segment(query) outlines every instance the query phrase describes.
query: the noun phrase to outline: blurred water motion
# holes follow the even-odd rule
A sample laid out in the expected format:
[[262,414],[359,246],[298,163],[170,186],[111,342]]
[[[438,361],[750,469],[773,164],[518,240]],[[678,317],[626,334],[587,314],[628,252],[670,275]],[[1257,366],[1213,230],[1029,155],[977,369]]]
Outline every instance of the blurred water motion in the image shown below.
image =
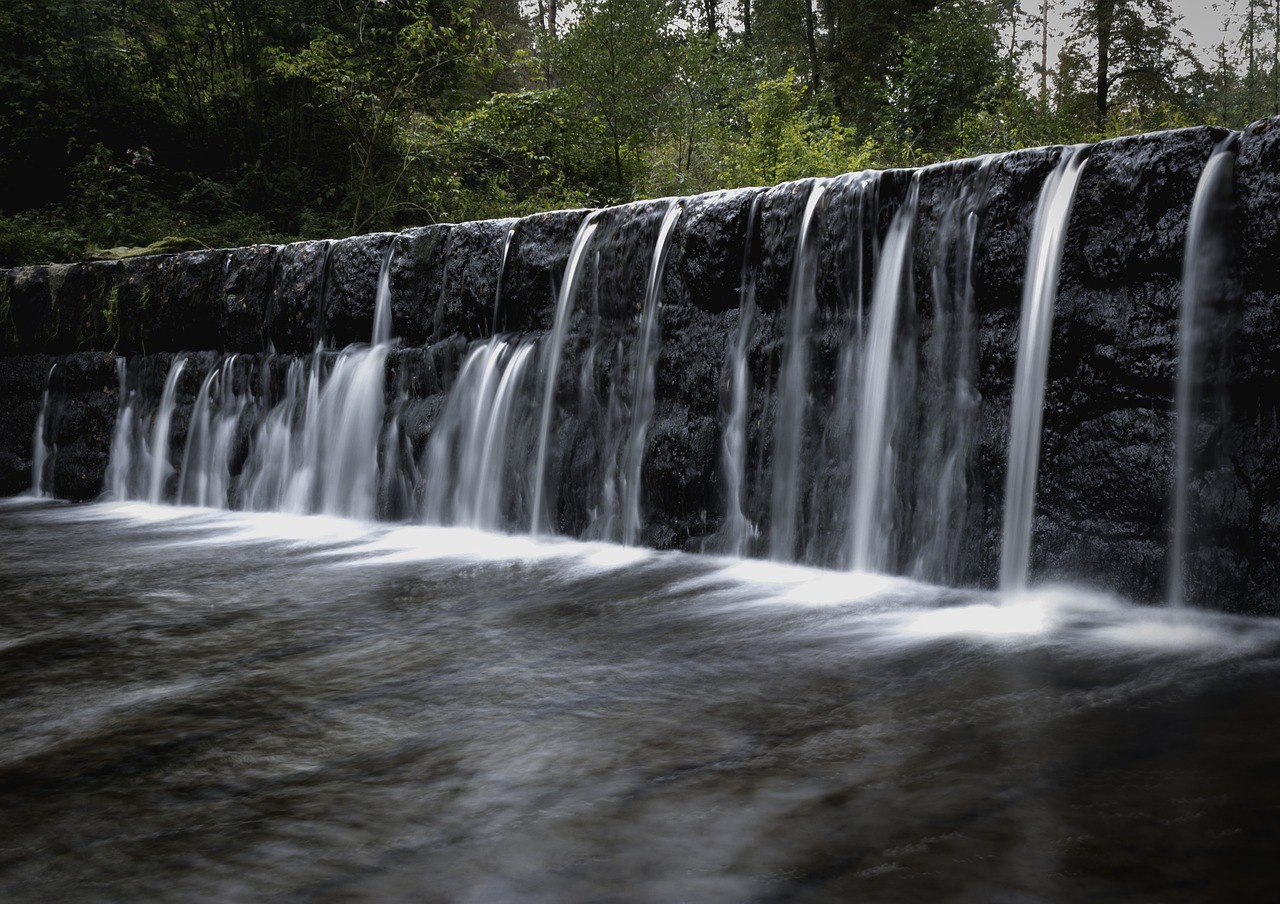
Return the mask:
[[0,725],[0,899],[7,901],[459,901],[463,902],[1244,901],[1268,898],[1280,815],[1280,784],[1274,781],[1280,628],[1272,621],[1139,606],[1062,587],[1003,597],[854,573],[458,530],[136,505],[70,506],[29,499],[0,504]]

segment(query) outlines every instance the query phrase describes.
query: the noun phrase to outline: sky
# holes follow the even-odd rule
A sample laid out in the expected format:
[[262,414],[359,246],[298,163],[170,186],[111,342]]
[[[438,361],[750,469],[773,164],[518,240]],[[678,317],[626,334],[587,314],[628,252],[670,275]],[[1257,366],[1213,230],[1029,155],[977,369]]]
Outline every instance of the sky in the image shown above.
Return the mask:
[[[1201,59],[1207,63],[1213,59],[1213,48],[1225,38],[1232,45],[1239,37],[1239,29],[1234,27],[1230,34],[1224,35],[1222,28],[1224,20],[1233,9],[1243,10],[1246,0],[1218,0],[1211,2],[1192,0],[1169,0],[1174,12],[1182,17],[1180,27],[1188,31]],[[1075,5],[1075,0],[1053,0],[1057,15],[1051,19],[1052,25],[1058,32],[1057,48],[1061,46],[1061,35],[1066,26],[1065,11]],[[1039,9],[1038,0],[1023,0],[1023,9],[1030,11]]]

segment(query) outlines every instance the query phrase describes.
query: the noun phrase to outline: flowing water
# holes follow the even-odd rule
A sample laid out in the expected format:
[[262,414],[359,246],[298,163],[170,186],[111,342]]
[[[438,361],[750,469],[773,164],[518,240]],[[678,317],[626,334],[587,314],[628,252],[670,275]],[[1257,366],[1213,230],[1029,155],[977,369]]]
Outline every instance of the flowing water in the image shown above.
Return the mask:
[[911,236],[914,225],[918,192],[918,175],[913,181],[906,200],[895,216],[885,241],[872,298],[870,327],[863,353],[860,403],[856,428],[855,472],[851,520],[851,568],[862,571],[879,571],[888,568],[884,508],[886,485],[892,481],[893,449],[891,441],[894,409],[903,402],[893,398],[895,355],[898,322],[911,255]]
[[739,284],[740,297],[737,327],[734,340],[728,350],[725,375],[728,388],[728,400],[721,445],[721,474],[725,489],[726,511],[722,527],[710,545],[716,551],[741,556],[747,552],[747,542],[755,529],[743,511],[743,491],[747,465],[747,449],[746,430],[751,391],[748,352],[756,320],[755,277],[751,261],[760,199],[758,194],[753,200],[748,217],[744,257]]
[[1044,399],[1053,317],[1060,268],[1074,195],[1090,149],[1086,145],[1064,149],[1059,163],[1042,188],[1026,267],[1016,374],[1010,423],[1000,584],[1005,590],[1019,590],[1027,585],[1034,517]]
[[545,530],[551,520],[546,513],[546,485],[556,393],[559,379],[560,359],[573,310],[574,301],[585,262],[587,249],[598,226],[595,214],[590,214],[583,220],[570,251],[565,275],[558,294],[553,325],[545,352],[544,383],[534,476],[534,492],[531,513],[531,530],[535,533]]
[[679,202],[673,201],[669,205],[661,223],[650,267],[640,322],[639,345],[636,358],[630,426],[624,450],[622,476],[623,483],[622,540],[625,545],[636,545],[643,524],[640,501],[641,493],[641,475],[650,423],[653,414],[655,370],[661,349],[661,299],[662,279],[671,237],[683,210]]
[[796,555],[797,526],[800,510],[804,421],[809,405],[809,358],[810,326],[816,304],[814,277],[817,265],[816,219],[826,190],[826,180],[815,180],[810,189],[800,225],[788,299],[784,353],[779,377],[774,447],[770,547],[771,557],[778,561],[792,561]]
[[1168,599],[1171,606],[1182,605],[1185,593],[1184,575],[1190,526],[1192,461],[1196,429],[1196,409],[1200,390],[1201,322],[1203,306],[1217,301],[1230,232],[1232,176],[1240,135],[1234,134],[1218,144],[1207,162],[1198,183],[1188,222],[1185,246],[1179,336],[1179,364],[1175,394],[1173,504],[1169,557]]
[[38,498],[52,497],[45,475],[46,469],[52,473],[52,468],[47,468],[52,459],[56,459],[56,442],[51,442],[48,438],[52,432],[49,415],[52,385],[57,366],[56,362],[50,368],[42,395],[32,439],[32,480],[29,494]]
[[0,898],[8,902],[97,901],[645,902],[1258,901],[1270,899],[1280,802],[1274,771],[1280,632],[1276,621],[1141,607],[1065,589],[1001,596],[854,573],[573,542],[551,543],[459,530],[137,504],[67,505],[15,499],[0,505],[0,651],[2,748],[0,758]]

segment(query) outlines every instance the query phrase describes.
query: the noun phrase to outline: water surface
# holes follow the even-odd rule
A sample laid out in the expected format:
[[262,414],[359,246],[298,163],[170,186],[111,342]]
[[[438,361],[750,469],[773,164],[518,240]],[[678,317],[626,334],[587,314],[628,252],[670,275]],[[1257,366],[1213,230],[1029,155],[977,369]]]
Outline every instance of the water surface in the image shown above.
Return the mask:
[[1273,621],[1153,609],[1064,588],[1009,597],[784,565],[324,518],[243,514],[130,504],[76,506],[13,499],[0,506],[0,901],[595,902],[1249,901],[1270,899],[1280,813],[1275,751],[1280,748],[1280,628]]

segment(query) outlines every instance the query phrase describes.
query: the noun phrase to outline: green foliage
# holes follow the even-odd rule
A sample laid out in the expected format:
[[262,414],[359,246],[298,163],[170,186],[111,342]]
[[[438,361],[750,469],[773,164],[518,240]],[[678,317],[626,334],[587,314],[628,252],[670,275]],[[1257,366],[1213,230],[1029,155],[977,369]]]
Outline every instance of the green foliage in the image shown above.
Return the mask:
[[869,139],[862,142],[833,115],[824,117],[803,104],[807,90],[793,72],[782,78],[762,81],[744,107],[748,125],[741,138],[729,146],[721,181],[730,186],[769,184],[811,176],[824,176],[865,169],[875,162],[876,145]]
[[86,243],[84,236],[61,223],[58,218],[36,210],[10,216],[0,215],[0,268],[76,260],[83,255]]
[[0,168],[7,190],[0,202],[0,266],[75,258],[106,248],[147,248],[175,235],[208,247],[326,236],[695,192],[1105,136],[1206,120],[1236,126],[1280,108],[1280,20],[1272,0],[1233,3],[1216,60],[1207,69],[1184,48],[1169,0],[1075,0],[1070,34],[1044,93],[1023,55],[1031,21],[1013,0],[698,0],[584,0],[538,4],[501,0],[10,0],[0,6]]
[[[898,141],[934,153],[953,147],[999,123],[998,104],[1009,92],[1013,74],[999,55],[999,36],[994,6],[981,0],[949,0],[919,17],[912,32],[901,37],[901,59],[888,75],[887,106],[890,127]],[[965,122],[976,118],[985,122]]]

